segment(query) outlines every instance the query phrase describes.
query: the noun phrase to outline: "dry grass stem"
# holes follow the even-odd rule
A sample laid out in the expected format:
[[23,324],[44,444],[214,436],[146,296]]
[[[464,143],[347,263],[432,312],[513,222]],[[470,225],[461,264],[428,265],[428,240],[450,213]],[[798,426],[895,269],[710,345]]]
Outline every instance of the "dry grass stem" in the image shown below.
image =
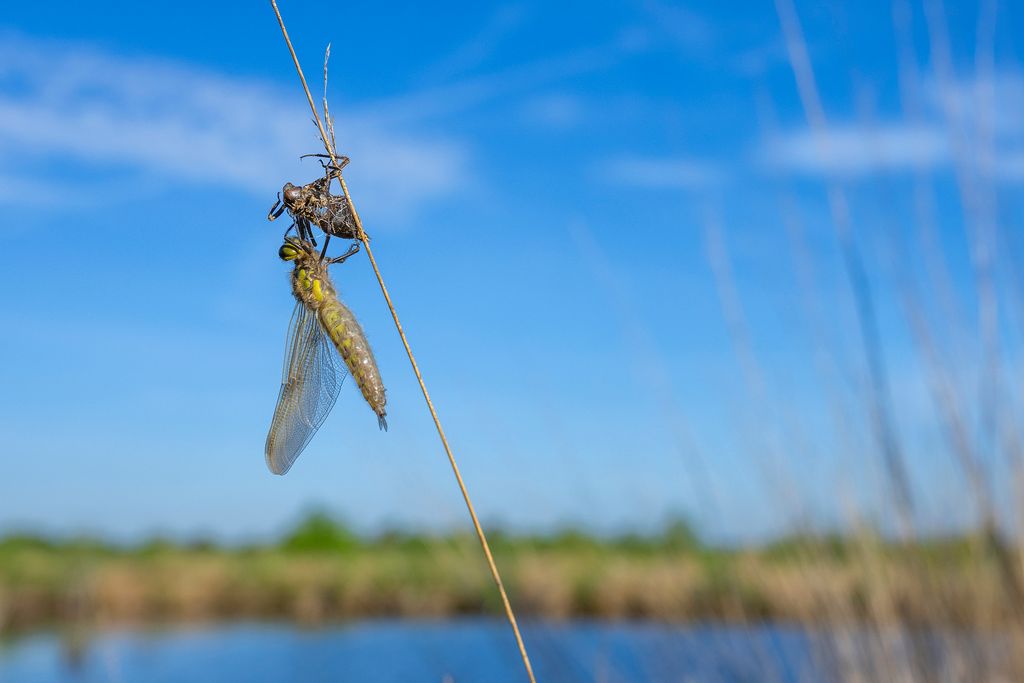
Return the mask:
[[[436,428],[469,513],[493,579],[501,598],[506,617],[513,631],[524,667],[531,683],[535,683],[535,676],[516,619],[486,537],[477,516],[456,461],[409,344],[375,259],[359,215],[352,200],[344,178],[339,173],[337,177],[342,191],[351,209],[361,242],[369,260],[404,347]],[[279,9],[275,0],[270,0],[315,120],[321,138],[335,168],[339,168],[333,135],[333,124],[330,136],[326,130],[316,107]],[[325,116],[328,112],[326,105],[326,62],[325,58]]]

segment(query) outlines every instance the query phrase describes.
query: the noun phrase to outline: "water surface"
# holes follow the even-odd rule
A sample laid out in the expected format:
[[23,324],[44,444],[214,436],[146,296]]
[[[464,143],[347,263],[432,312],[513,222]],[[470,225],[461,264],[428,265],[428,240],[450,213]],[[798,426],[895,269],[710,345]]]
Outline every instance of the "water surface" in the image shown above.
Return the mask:
[[[27,636],[0,646],[0,683],[85,683],[115,681],[158,683],[241,681],[251,682],[378,681],[382,682],[447,681],[521,682],[525,680],[512,634],[505,622],[475,619],[441,622],[398,620],[365,621],[314,630],[281,624],[243,624],[112,632],[72,638],[51,633]],[[819,681],[831,678],[823,669],[820,642],[807,630],[777,626],[702,626],[676,627],[638,623],[613,624],[586,622],[554,624],[527,622],[522,627],[540,681],[670,681],[733,683],[752,681]]]

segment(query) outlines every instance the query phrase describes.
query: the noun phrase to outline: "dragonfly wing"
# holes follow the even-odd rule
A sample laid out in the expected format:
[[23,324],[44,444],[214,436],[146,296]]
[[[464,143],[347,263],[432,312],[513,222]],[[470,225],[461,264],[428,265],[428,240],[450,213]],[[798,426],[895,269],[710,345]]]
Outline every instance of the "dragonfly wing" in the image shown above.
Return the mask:
[[327,417],[338,397],[342,383],[347,373],[335,349],[321,327],[315,312],[297,302],[289,327],[282,383],[271,427],[267,437],[265,453],[268,467],[274,474],[285,475]]

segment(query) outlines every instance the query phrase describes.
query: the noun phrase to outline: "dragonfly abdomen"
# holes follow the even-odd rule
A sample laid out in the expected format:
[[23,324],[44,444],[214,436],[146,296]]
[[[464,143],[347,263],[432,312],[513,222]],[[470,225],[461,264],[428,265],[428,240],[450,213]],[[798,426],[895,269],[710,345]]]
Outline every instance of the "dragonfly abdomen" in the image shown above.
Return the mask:
[[329,299],[320,306],[318,313],[322,325],[341,356],[366,401],[377,415],[381,428],[386,429],[386,402],[385,389],[374,357],[365,334],[352,312],[337,299]]

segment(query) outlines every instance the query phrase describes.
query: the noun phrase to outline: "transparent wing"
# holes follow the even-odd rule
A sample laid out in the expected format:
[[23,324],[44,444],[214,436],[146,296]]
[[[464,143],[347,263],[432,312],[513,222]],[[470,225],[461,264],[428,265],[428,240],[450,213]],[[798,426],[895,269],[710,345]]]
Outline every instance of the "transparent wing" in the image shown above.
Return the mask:
[[335,403],[347,372],[336,351],[319,323],[316,313],[297,302],[289,327],[282,383],[271,427],[267,438],[265,452],[268,468],[275,474],[282,475],[287,472],[324,421]]

